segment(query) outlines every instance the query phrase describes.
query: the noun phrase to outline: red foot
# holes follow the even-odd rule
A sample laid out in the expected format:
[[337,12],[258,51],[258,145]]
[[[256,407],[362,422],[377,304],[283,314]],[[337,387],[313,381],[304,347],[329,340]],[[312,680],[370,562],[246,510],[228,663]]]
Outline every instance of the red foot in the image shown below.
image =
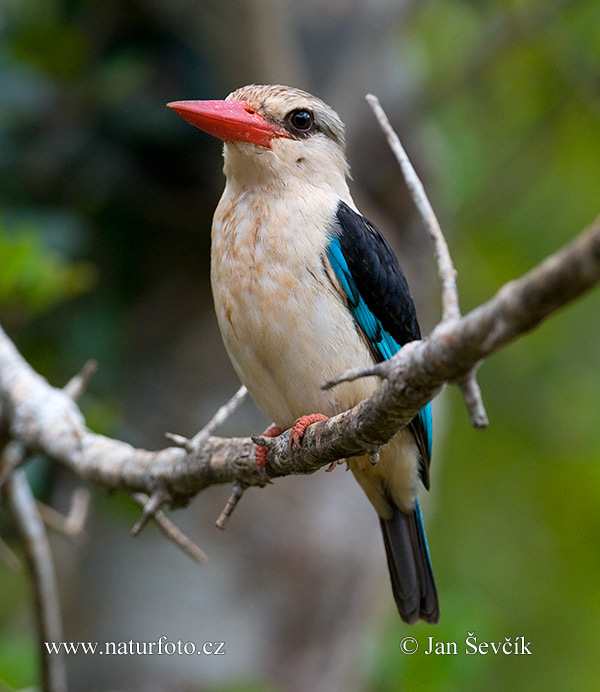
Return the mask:
[[303,437],[308,426],[316,422],[326,420],[328,417],[320,413],[315,413],[313,414],[305,415],[296,420],[291,430],[290,437],[290,449],[300,446]]
[[[263,480],[268,481],[266,473],[267,455],[267,448],[259,445],[255,445],[255,458],[259,474]],[[272,425],[267,430],[262,433],[262,436],[267,437],[278,437],[283,431],[279,427]]]

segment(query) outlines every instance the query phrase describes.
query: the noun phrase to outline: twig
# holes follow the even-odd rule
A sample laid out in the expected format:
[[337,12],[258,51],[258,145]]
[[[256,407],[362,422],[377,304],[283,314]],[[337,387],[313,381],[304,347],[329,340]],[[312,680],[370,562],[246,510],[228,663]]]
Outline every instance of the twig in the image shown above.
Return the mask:
[[136,523],[131,530],[132,536],[137,536],[148,523],[150,519],[154,518],[162,505],[170,500],[169,494],[163,490],[157,490],[152,493],[143,506],[143,510],[139,520]]
[[[58,593],[51,551],[44,526],[24,471],[19,469],[14,472],[7,482],[4,491],[10,511],[20,536],[21,544],[25,553],[29,573],[35,596],[36,611],[38,620],[38,643],[42,665],[43,692],[66,692],[67,687],[65,662],[62,654],[49,654],[44,642],[60,642],[63,638]],[[16,443],[12,443],[12,453],[16,453]]]
[[244,400],[248,393],[246,388],[243,384],[230,400],[219,408],[212,418],[193,438],[189,439],[183,436],[173,433],[165,433],[165,436],[176,445],[185,449],[189,452],[199,449],[210,436],[228,419]]
[[328,390],[344,382],[350,382],[364,377],[375,376],[383,379],[388,376],[392,367],[389,360],[385,360],[368,368],[352,368],[338,374],[325,382],[321,385],[321,389]]
[[[443,320],[459,319],[461,315],[456,280],[456,271],[452,261],[448,246],[437,218],[423,186],[398,136],[392,127],[377,97],[368,93],[366,99],[386,136],[390,147],[400,166],[412,198],[421,216],[428,234],[434,245],[434,252],[442,289],[442,308]],[[457,384],[462,392],[472,425],[477,428],[487,427],[488,421],[480,390],[473,371],[464,376]]]
[[[204,563],[208,562],[208,558],[206,554],[174,524],[167,517],[162,510],[158,509],[154,514],[153,519],[163,534],[174,543],[195,560],[200,563]],[[136,503],[143,507],[147,506],[148,500],[148,495],[141,493],[132,493],[132,497]]]
[[230,400],[219,408],[213,417],[190,441],[192,448],[197,447],[200,442],[214,433],[218,427],[225,423],[228,419],[244,400],[248,393],[246,388],[243,384]]
[[466,406],[468,410],[471,424],[477,429],[483,429],[487,427],[489,422],[482,398],[480,388],[475,375],[475,371],[472,370],[462,379],[455,382],[461,390]]
[[38,509],[43,520],[46,525],[51,528],[74,540],[79,541],[84,535],[84,527],[88,515],[91,497],[90,492],[87,488],[81,487],[75,489],[72,495],[70,508],[66,517],[52,507],[44,503],[38,502]]
[[5,450],[0,456],[0,491],[1,491],[12,474],[22,465],[27,461],[28,455],[25,451],[19,454],[10,453],[10,451],[6,454],[6,449],[10,450],[11,442],[5,448]]
[[63,388],[64,393],[75,401],[78,400],[87,387],[91,378],[96,371],[98,366],[96,360],[88,360],[84,365],[80,372],[75,375]]
[[225,506],[218,518],[215,524],[217,528],[224,530],[231,516],[247,487],[236,480],[232,484],[232,490]]
[[393,129],[390,122],[377,97],[372,94],[367,94],[366,99],[386,136],[388,143],[400,166],[412,198],[423,220],[427,232],[434,245],[435,255],[438,269],[438,273],[442,286],[442,297],[443,319],[455,319],[460,317],[459,299],[456,283],[456,273],[446,241],[432,206],[426,194],[424,187],[415,170],[397,134]]

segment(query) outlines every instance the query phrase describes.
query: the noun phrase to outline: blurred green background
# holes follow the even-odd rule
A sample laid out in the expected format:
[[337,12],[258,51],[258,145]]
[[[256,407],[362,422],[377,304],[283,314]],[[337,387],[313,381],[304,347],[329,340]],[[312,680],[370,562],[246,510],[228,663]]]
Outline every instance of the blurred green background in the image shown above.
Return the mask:
[[[304,2],[187,0],[4,0],[0,7],[0,321],[33,366],[60,386],[91,357],[101,365],[81,405],[92,428],[149,448],[161,445],[165,429],[191,435],[237,387],[216,329],[208,284],[210,219],[223,185],[219,145],[176,117],[163,104],[179,98],[220,98],[244,83],[288,83],[312,91],[330,103],[347,123],[355,199],[395,244],[413,289],[426,334],[439,316],[439,293],[431,253],[402,185],[395,163],[362,97],[370,90],[379,96],[424,181],[447,235],[458,271],[463,311],[471,309],[573,237],[600,212],[600,6],[596,0],[430,1],[308,0]],[[150,529],[134,542],[126,535],[137,514],[127,500],[95,492],[87,542],[78,546],[54,536],[67,640],[153,640],[166,633],[175,640],[228,640],[228,655],[217,661],[69,657],[68,670],[72,690],[283,691],[318,689],[364,692],[506,690],[597,690],[600,634],[600,415],[600,296],[594,291],[483,365],[479,377],[491,423],[485,433],[471,430],[459,394],[451,387],[437,400],[432,487],[424,510],[443,614],[439,627],[402,625],[393,608],[375,519],[355,492],[359,515],[335,494],[345,477],[290,479],[252,495],[224,535],[215,538],[212,524],[228,493],[215,490],[175,517],[211,554],[210,567],[199,569]],[[32,686],[39,679],[29,589],[23,574],[0,564],[0,691]],[[39,497],[63,508],[74,479],[40,459],[29,471]],[[464,655],[468,632],[485,642],[525,637],[533,655]],[[248,404],[223,434],[246,434],[263,429],[264,419]],[[458,655],[425,655],[429,637],[458,644]],[[409,657],[398,648],[404,636],[415,636],[421,649]],[[18,551],[9,521],[0,511],[1,534]]]

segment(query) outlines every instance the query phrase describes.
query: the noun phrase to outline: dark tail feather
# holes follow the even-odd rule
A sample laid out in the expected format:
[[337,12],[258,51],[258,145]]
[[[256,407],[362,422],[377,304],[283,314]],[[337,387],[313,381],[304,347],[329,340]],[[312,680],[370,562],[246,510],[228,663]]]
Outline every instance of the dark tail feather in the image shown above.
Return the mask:
[[411,625],[420,619],[433,624],[439,622],[439,604],[419,505],[417,500],[413,513],[406,514],[396,507],[393,516],[390,520],[380,520],[382,529],[393,593],[401,618]]

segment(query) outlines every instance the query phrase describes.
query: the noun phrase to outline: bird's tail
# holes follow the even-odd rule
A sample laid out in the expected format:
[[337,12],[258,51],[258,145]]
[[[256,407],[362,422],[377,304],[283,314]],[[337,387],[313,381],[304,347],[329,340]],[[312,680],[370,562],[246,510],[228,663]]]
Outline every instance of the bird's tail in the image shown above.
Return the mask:
[[417,499],[414,511],[408,514],[395,507],[392,519],[387,520],[381,519],[381,524],[394,597],[401,618],[411,625],[420,619],[433,624],[439,622],[439,605],[420,508]]

